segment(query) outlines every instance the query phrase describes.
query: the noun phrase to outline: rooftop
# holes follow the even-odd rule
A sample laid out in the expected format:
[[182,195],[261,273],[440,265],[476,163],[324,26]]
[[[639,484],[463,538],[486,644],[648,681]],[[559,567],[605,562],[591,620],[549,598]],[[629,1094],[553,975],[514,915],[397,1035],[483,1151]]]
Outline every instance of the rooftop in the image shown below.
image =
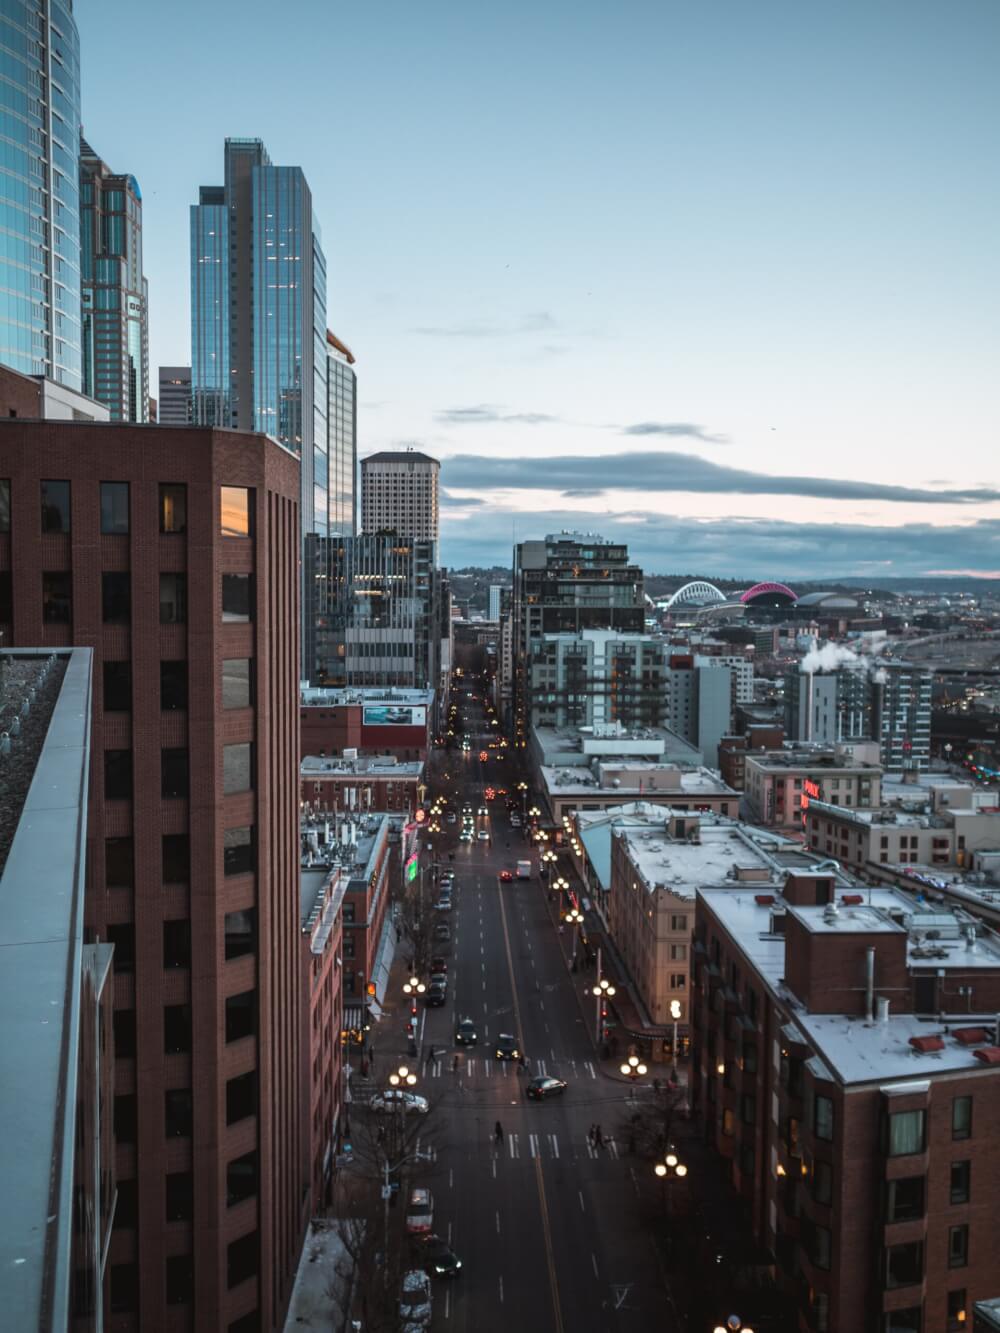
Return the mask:
[[[305,814],[300,821],[300,862],[302,871],[316,870],[325,876],[333,868],[339,868],[347,881],[370,879],[378,851],[388,839],[391,816],[383,812],[331,817]],[[320,885],[315,878],[307,882],[312,902]],[[301,906],[305,911],[307,887],[303,880]]]
[[580,765],[564,766],[542,765],[538,771],[546,791],[558,797],[581,793],[591,795],[603,793],[612,799],[624,798],[631,792],[641,797],[644,792],[651,796],[658,795],[731,797],[737,802],[740,794],[705,767],[681,768],[674,764],[623,757],[603,758],[589,766]]
[[383,450],[360,459],[362,467],[369,463],[411,463],[430,464],[436,467],[440,466],[439,460],[435,459],[416,450]]
[[399,704],[430,707],[433,703],[435,692],[432,688],[383,687],[322,688],[309,686],[303,682],[300,686],[300,705],[305,706],[342,706],[354,704],[368,705],[375,704]]
[[424,769],[424,761],[398,761],[392,756],[363,755],[352,757],[335,755],[330,757],[306,756],[301,760],[300,773],[303,778],[315,778],[322,775],[335,776],[389,776],[401,779],[419,779]]
[[750,752],[747,757],[757,766],[767,771],[812,770],[821,769],[841,773],[881,771],[881,765],[862,761],[845,754],[838,754],[823,745],[811,745],[778,751]]
[[[0,754],[0,785],[11,780],[10,794],[2,792],[9,847],[0,878],[0,1121],[5,1130],[0,1140],[0,1270],[4,1275],[4,1323],[11,1328],[67,1327],[71,1321],[70,1306],[75,1141],[86,854],[92,651],[87,648],[0,653],[8,683],[15,695],[37,691],[9,752]],[[109,949],[94,956],[94,967],[107,968]]]

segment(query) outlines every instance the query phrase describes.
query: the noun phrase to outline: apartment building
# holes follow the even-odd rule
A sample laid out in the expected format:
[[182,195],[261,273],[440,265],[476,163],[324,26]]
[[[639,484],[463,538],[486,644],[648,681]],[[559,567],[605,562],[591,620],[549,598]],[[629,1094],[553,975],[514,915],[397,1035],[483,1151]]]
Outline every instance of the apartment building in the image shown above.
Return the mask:
[[744,762],[744,787],[748,810],[753,821],[767,827],[801,832],[812,801],[828,801],[854,808],[874,808],[880,804],[883,771],[878,759],[878,745],[871,742],[830,748],[820,747],[788,748],[746,755]]

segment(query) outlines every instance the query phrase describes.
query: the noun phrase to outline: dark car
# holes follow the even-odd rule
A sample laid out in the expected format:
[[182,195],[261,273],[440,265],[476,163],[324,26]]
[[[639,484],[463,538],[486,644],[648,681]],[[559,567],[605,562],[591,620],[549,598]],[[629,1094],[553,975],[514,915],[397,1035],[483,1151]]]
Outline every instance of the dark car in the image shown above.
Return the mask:
[[417,1260],[428,1274],[435,1277],[449,1278],[458,1276],[462,1268],[462,1262],[442,1238],[432,1234],[420,1238],[414,1242],[413,1251]]
[[431,970],[432,974],[441,973],[447,973],[447,961],[445,957],[438,955],[431,958]]
[[456,1044],[467,1045],[477,1044],[478,1036],[476,1026],[470,1018],[463,1018],[457,1026],[455,1038]]
[[447,987],[448,982],[448,978],[446,969],[435,969],[431,972],[429,980],[431,985],[439,985]]
[[434,926],[433,938],[438,941],[450,941],[451,937],[451,931],[449,926],[445,923],[440,923]]
[[440,1007],[446,1004],[447,998],[447,987],[441,984],[432,982],[428,987],[425,997],[425,1002],[428,1007]]
[[501,1034],[496,1038],[495,1049],[495,1057],[499,1060],[516,1060],[520,1058],[521,1053],[515,1037],[510,1034]]
[[543,1100],[564,1093],[567,1087],[566,1081],[547,1076],[538,1076],[531,1078],[526,1087],[526,1098],[533,1100]]

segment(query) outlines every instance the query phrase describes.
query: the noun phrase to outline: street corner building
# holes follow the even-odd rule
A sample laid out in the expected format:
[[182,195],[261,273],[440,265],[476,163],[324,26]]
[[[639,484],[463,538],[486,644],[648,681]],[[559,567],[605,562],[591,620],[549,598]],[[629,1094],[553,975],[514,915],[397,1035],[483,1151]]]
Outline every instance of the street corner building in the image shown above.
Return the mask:
[[84,941],[113,944],[114,1156],[117,1196],[107,1262],[108,1300],[103,1327],[124,1332],[178,1328],[246,1333],[281,1328],[309,1213],[310,1156],[298,856],[299,462],[292,452],[264,436],[231,430],[14,420],[0,426],[0,636],[4,645],[59,653],[78,645],[94,652]]

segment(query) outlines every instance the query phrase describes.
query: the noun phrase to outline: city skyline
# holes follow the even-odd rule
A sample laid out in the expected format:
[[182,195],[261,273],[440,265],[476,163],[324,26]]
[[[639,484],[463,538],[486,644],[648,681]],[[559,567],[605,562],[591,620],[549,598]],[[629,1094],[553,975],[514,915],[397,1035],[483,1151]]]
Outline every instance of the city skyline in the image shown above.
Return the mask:
[[[752,13],[730,4],[716,14],[634,3],[611,31],[596,5],[472,16],[448,4],[425,16],[395,6],[388,16],[301,7],[314,39],[299,51],[296,85],[271,102],[259,95],[270,57],[260,25],[236,25],[234,3],[198,12],[199,43],[186,40],[188,4],[156,39],[159,60],[120,70],[108,33],[130,30],[124,4],[80,5],[84,131],[110,158],[142,174],[153,366],[188,361],[186,206],[198,181],[217,175],[218,145],[226,135],[261,135],[279,160],[300,162],[316,197],[329,265],[329,322],[359,357],[359,455],[412,445],[442,459],[442,552],[448,564],[507,562],[512,542],[561,528],[595,528],[629,545],[650,572],[699,567],[725,574],[891,576],[1000,569],[1000,506],[994,492],[995,398],[997,252],[988,238],[999,187],[986,170],[1000,99],[989,69],[1000,38],[1000,15],[989,3],[968,3],[958,17],[929,4],[847,5],[820,16],[777,1]],[[247,77],[191,102],[173,97],[176,69],[203,86],[218,41],[230,45]],[[547,483],[564,457],[603,462],[604,484]],[[623,454],[646,454],[631,490],[622,489]],[[496,463],[526,460],[529,486],[498,475]],[[491,465],[470,482],[467,459]],[[155,108],[169,102],[174,113],[161,125]],[[119,94],[135,112],[122,120]]]

